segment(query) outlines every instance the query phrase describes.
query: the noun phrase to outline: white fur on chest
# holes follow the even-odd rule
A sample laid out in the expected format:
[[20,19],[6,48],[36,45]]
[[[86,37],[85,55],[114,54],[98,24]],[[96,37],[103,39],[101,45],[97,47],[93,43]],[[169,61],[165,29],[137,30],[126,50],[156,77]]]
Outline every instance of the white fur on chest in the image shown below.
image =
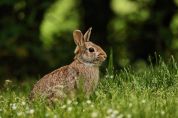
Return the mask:
[[87,79],[99,79],[99,68],[97,67],[90,66],[86,66],[82,68],[81,67],[80,74],[82,75]]

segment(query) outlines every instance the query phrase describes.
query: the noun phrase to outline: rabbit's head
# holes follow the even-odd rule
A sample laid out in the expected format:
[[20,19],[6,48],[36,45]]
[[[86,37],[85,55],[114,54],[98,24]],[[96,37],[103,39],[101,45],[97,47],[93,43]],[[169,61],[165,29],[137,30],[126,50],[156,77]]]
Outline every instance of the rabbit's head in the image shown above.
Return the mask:
[[74,53],[75,53],[75,59],[76,59],[85,64],[90,65],[98,66],[105,60],[107,56],[105,52],[104,52],[102,48],[95,44],[90,41],[89,41],[92,28],[89,28],[85,34],[83,35],[81,31],[79,30],[75,30],[73,33],[74,41],[77,46]]

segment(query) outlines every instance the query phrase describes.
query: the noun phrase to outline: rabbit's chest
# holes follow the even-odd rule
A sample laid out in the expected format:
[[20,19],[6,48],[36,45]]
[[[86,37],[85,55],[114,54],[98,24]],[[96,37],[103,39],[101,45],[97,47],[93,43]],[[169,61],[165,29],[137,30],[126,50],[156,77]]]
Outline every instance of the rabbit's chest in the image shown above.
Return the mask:
[[88,69],[86,70],[88,71],[84,71],[83,69],[83,73],[81,70],[81,73],[84,78],[84,87],[86,91],[91,92],[95,89],[98,83],[99,79],[99,69],[95,68],[90,68]]

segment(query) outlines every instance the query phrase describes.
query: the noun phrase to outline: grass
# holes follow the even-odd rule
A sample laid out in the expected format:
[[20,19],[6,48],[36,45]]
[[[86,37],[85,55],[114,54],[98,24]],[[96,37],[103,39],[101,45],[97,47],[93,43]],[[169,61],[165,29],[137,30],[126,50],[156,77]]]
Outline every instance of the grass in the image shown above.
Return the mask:
[[137,71],[130,67],[125,68],[118,72],[114,72],[112,63],[109,64],[108,70],[106,74],[101,79],[97,89],[94,93],[89,99],[75,100],[76,101],[67,100],[62,103],[57,103],[53,106],[49,106],[43,100],[36,101],[32,103],[28,101],[28,95],[34,81],[26,81],[19,83],[14,81],[10,81],[6,80],[3,87],[0,90],[0,118],[10,118],[8,117],[17,118],[15,117],[24,118],[49,118],[89,118],[164,118],[174,118],[178,117],[178,68],[177,64],[174,60],[174,57],[165,63],[161,58],[153,68],[151,63],[148,67],[139,69]]

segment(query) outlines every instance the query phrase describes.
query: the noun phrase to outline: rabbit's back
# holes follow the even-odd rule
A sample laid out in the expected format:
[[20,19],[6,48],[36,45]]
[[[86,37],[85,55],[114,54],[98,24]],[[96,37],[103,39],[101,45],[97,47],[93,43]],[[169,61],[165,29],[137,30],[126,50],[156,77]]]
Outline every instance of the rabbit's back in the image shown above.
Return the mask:
[[63,97],[67,96],[65,94],[70,91],[74,89],[75,85],[75,82],[78,75],[78,71],[74,68],[71,67],[67,65],[68,66],[64,66],[58,69],[57,69],[41,78],[34,86],[34,87],[30,95],[30,99],[31,97],[32,99],[37,95],[44,97],[50,98],[57,97]]

